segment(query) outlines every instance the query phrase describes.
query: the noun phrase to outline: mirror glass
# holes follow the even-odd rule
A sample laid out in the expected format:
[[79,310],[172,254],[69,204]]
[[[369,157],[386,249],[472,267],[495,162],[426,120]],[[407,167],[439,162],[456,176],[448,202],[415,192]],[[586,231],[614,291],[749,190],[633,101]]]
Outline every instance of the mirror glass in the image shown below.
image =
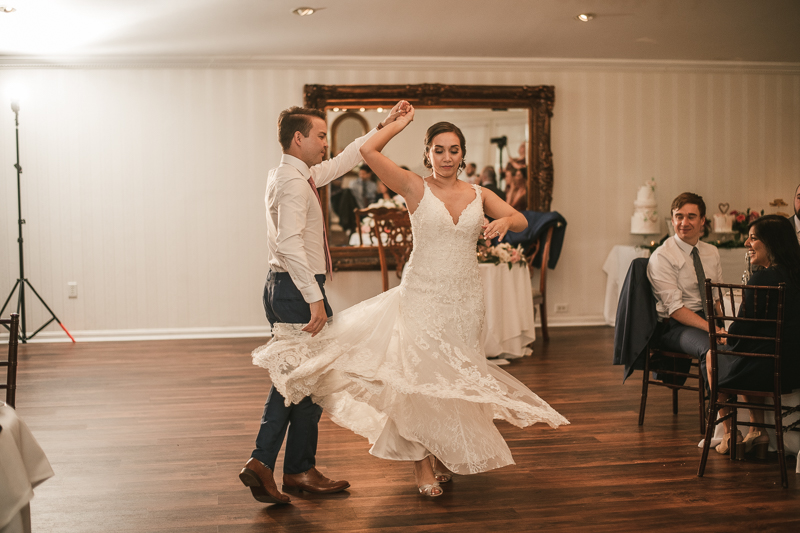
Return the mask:
[[[459,108],[416,108],[413,122],[384,148],[383,153],[399,165],[404,166],[421,176],[427,176],[431,172],[423,165],[424,138],[427,128],[439,121],[451,122],[461,129],[466,139],[467,162],[476,163],[476,177],[485,166],[494,166],[500,182],[503,175],[499,168],[506,166],[510,157],[516,159],[527,153],[528,109],[504,109],[500,110]],[[332,156],[337,154],[352,140],[373,128],[385,117],[388,110],[369,109],[363,112],[353,111],[336,111],[328,109],[329,130],[332,138],[331,147]],[[338,218],[334,210],[329,209],[330,230],[329,237],[332,246],[348,245],[349,239],[338,223]],[[334,191],[339,187],[348,187],[352,181],[358,179],[355,170],[336,181],[332,186]],[[506,137],[506,147],[501,151],[494,139]],[[363,119],[366,126],[363,130],[359,128],[355,117]],[[344,125],[348,134],[339,132]]]

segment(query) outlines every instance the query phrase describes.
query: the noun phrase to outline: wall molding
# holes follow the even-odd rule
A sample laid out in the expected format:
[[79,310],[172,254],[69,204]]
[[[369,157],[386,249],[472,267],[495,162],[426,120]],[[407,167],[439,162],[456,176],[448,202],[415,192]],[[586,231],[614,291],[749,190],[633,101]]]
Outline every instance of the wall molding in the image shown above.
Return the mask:
[[477,70],[497,72],[543,70],[657,71],[672,72],[771,73],[800,73],[800,63],[772,62],[659,60],[546,58],[438,57],[410,57],[404,56],[382,57],[360,56],[118,56],[23,56],[7,55],[0,57],[0,69],[152,69],[165,68],[210,69],[337,69],[392,71],[411,69],[429,69],[455,71],[468,71]]

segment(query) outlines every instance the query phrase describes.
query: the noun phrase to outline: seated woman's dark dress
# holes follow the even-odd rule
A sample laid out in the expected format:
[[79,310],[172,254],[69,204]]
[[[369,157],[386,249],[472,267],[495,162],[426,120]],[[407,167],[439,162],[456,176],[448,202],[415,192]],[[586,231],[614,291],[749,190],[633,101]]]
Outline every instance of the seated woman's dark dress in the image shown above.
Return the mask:
[[[773,266],[753,274],[749,281],[748,285],[776,286],[781,282],[786,283],[781,342],[781,371],[783,393],[800,387],[800,289],[790,282],[787,275],[780,268]],[[727,388],[766,391],[772,391],[774,380],[774,363],[772,359],[749,358],[718,354],[719,386]],[[719,345],[718,349],[756,353],[774,353],[774,342],[762,340],[740,339],[731,339],[731,346]],[[773,324],[761,324],[745,322],[734,322],[729,329],[729,333],[734,334],[760,336],[774,336],[775,328]],[[754,291],[745,289],[744,305],[739,308],[738,316],[752,317]],[[771,292],[767,316],[774,319],[777,315],[777,301]],[[756,316],[764,316],[765,299],[760,292]],[[706,376],[705,357],[701,363],[703,375]]]

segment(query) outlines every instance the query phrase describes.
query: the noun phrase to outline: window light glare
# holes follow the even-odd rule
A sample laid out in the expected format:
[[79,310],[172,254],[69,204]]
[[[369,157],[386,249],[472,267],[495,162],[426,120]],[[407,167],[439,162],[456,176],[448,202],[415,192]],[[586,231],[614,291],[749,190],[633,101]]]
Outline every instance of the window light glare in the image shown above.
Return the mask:
[[577,14],[576,19],[582,22],[587,22],[595,18],[596,15],[592,13],[582,13],[578,15]]
[[307,7],[300,7],[293,10],[292,13],[302,17],[305,16],[309,16],[315,13],[316,9],[315,8]]

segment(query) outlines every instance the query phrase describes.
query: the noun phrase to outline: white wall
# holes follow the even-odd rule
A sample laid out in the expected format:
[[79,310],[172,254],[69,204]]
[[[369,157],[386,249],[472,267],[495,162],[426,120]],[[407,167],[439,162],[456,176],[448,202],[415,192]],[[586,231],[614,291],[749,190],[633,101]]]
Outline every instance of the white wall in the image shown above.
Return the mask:
[[[569,221],[562,259],[548,280],[551,321],[555,323],[601,323],[605,277],[601,267],[613,244],[640,242],[628,232],[637,187],[652,176],[657,180],[659,209],[666,214],[672,197],[687,189],[703,194],[710,206],[729,201],[733,208],[765,208],[774,197],[789,201],[800,178],[800,66],[606,62],[467,61],[457,62],[430,59],[380,63],[370,60],[279,62],[213,68],[169,66],[98,68],[18,67],[0,64],[0,103],[9,101],[11,84],[22,87],[20,125],[26,276],[72,332],[79,337],[266,333],[260,293],[266,269],[263,195],[265,174],[280,159],[274,124],[280,109],[301,103],[303,85],[372,83],[553,84],[557,91],[552,128],[555,175],[554,208]],[[0,108],[0,290],[3,300],[17,275],[16,196],[13,114],[5,103]],[[44,310],[29,300],[29,331],[45,320]],[[50,325],[41,337],[64,339],[58,327]],[[67,298],[68,281],[78,281],[79,298]],[[569,303],[569,315],[552,314],[556,303]]]

